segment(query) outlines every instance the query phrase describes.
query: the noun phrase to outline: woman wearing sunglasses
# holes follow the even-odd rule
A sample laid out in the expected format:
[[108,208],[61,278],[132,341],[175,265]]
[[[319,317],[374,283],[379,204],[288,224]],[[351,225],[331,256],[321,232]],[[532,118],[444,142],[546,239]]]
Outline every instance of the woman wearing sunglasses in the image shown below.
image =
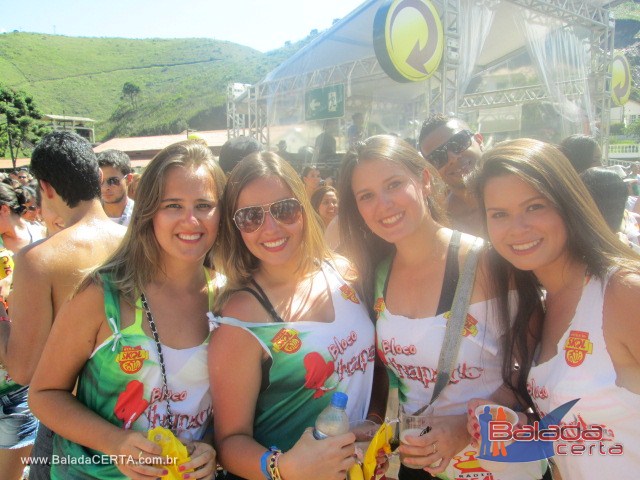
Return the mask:
[[228,276],[227,291],[220,299],[221,319],[210,346],[210,375],[214,394],[215,438],[221,462],[233,478],[261,479],[277,478],[265,469],[274,460],[281,476],[287,479],[344,479],[347,470],[353,463],[354,435],[349,433],[316,441],[310,431],[318,415],[329,403],[332,392],[345,392],[348,396],[347,412],[351,420],[363,419],[368,412],[374,365],[374,328],[366,309],[353,287],[344,278],[348,271],[346,262],[333,256],[324,243],[322,229],[306,195],[303,183],[289,164],[272,152],[254,153],[242,160],[231,173],[222,201],[223,215],[218,249],[220,262]]
[[563,479],[633,478],[640,462],[638,419],[640,412],[640,325],[640,256],[624,245],[607,225],[576,171],[565,156],[554,146],[533,139],[519,139],[499,144],[482,157],[475,185],[493,248],[489,268],[494,274],[501,298],[507,298],[506,285],[516,283],[519,303],[502,302],[501,318],[514,318],[504,348],[512,355],[505,357],[505,381],[523,397],[530,393],[538,413],[543,416],[568,403],[571,408],[559,420],[568,433],[554,442],[555,461]]
[[[424,435],[410,437],[398,448],[403,462],[399,475],[400,480],[429,479],[434,475],[446,479],[464,478],[470,467],[479,468],[474,457],[480,452],[470,446],[471,438],[467,432],[467,401],[484,391],[486,398],[498,398],[502,392],[500,339],[501,330],[492,317],[497,306],[492,296],[484,265],[485,252],[481,252],[477,272],[467,283],[472,293],[456,359],[451,366],[451,380],[433,402],[441,351],[456,289],[463,283],[461,271],[476,238],[445,228],[446,218],[441,205],[443,184],[435,169],[409,144],[395,136],[381,135],[371,137],[346,154],[340,175],[339,194],[341,201],[340,224],[342,244],[345,252],[361,273],[364,284],[365,298],[377,313],[376,333],[378,354],[386,365],[392,384],[398,385],[400,405],[405,413],[412,414],[431,403],[434,415]],[[512,464],[499,472],[492,472],[495,480],[522,480],[542,477],[540,464],[531,470]]]
[[31,224],[38,227],[42,230],[45,227],[41,224],[40,213],[40,209],[37,204],[37,199],[35,191],[29,186],[25,186],[16,190],[20,204],[23,208],[22,217]]
[[191,478],[212,480],[216,465],[212,441],[211,397],[207,366],[207,348],[212,325],[207,317],[223,278],[212,270],[211,253],[218,230],[220,216],[218,200],[226,179],[208,148],[190,140],[169,146],[161,151],[146,168],[139,185],[140,197],[134,208],[131,222],[121,245],[108,261],[85,279],[78,292],[59,312],[31,384],[30,403],[39,418],[56,433],[53,452],[54,458],[71,459],[52,465],[51,479],[94,478],[150,480],[168,475],[165,464],[173,459],[161,456],[162,448],[147,438],[147,431],[158,426],[171,430],[187,447],[191,460],[177,467]]

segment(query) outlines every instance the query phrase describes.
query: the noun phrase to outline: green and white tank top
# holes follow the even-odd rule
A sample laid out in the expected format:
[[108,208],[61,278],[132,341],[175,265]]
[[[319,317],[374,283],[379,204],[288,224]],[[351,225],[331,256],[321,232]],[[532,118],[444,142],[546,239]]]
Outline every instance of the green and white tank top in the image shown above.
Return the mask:
[[[155,341],[144,333],[142,326],[144,319],[140,300],[138,299],[134,323],[121,330],[119,298],[109,276],[103,275],[106,317],[113,333],[96,348],[80,373],[77,392],[78,400],[106,420],[119,427],[143,432],[164,424],[167,414],[167,403]],[[201,439],[206,431],[212,424],[212,408],[208,374],[207,353],[208,337],[203,343],[192,348],[174,349],[162,344],[169,399],[173,416],[171,428],[178,437],[193,440]],[[54,458],[60,459],[59,463],[51,466],[52,479],[88,478],[115,479],[125,478],[102,452],[87,448],[56,435],[54,439]],[[209,294],[209,310],[213,306],[214,293],[224,282],[224,277],[218,274],[212,279],[206,270]],[[214,323],[209,320],[210,329],[214,328]]]
[[351,421],[366,418],[371,393],[375,350],[374,339],[374,327],[365,307],[353,288],[349,286],[331,266],[324,264],[318,275],[324,275],[329,285],[335,318],[331,323],[312,321],[253,323],[227,317],[216,319],[222,324],[243,328],[253,335],[270,358],[263,366],[263,384],[257,400],[253,430],[255,440],[266,447],[274,445],[286,451],[292,447],[307,427],[313,426],[318,415],[329,403],[332,392],[341,391],[348,395],[347,413]]

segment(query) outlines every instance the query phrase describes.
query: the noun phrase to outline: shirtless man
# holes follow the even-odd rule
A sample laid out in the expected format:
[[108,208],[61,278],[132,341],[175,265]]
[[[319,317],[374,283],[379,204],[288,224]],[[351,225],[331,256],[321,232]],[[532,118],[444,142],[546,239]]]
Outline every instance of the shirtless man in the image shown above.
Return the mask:
[[434,165],[449,188],[445,206],[453,228],[474,235],[483,236],[483,231],[480,210],[472,192],[467,188],[466,177],[471,173],[482,154],[483,146],[483,138],[481,134],[472,132],[466,123],[459,119],[439,114],[433,114],[423,123],[419,138],[419,147],[424,158]]
[[[38,182],[43,207],[61,218],[66,228],[53,236],[25,247],[16,255],[12,294],[9,299],[11,322],[0,322],[0,359],[13,379],[21,385],[28,385],[37,365],[57,312],[74,291],[87,271],[105,261],[118,246],[127,229],[108,219],[101,204],[101,175],[96,157],[87,141],[73,132],[57,131],[46,135],[33,151],[31,162],[31,171]],[[33,457],[50,457],[52,433],[41,424],[32,453]],[[30,473],[30,480],[49,479],[49,466],[33,464]]]

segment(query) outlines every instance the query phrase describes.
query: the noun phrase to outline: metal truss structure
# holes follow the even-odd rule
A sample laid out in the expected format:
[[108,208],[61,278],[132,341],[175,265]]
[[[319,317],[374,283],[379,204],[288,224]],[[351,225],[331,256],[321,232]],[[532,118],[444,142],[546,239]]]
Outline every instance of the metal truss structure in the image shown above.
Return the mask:
[[[440,0],[445,41],[443,59],[436,74],[423,83],[424,88],[410,106],[416,112],[432,111],[449,112],[469,112],[482,108],[500,107],[551,100],[545,86],[541,85],[470,94],[460,96],[458,91],[459,25],[460,0]],[[342,82],[365,79],[373,81],[387,77],[375,56],[307,72],[302,74],[250,86],[245,94],[235,100],[228,95],[227,108],[228,136],[233,137],[247,133],[268,145],[269,141],[268,107],[282,95],[304,95],[305,90]],[[581,25],[590,31],[590,55],[591,65],[589,77],[586,82],[599,124],[601,142],[606,153],[609,128],[611,75],[609,70],[613,54],[614,23],[610,15],[609,8],[593,4],[588,0],[508,0],[513,4],[529,10],[543,17],[551,17],[572,25]],[[568,98],[577,98],[584,93],[584,81],[562,84],[562,90]]]

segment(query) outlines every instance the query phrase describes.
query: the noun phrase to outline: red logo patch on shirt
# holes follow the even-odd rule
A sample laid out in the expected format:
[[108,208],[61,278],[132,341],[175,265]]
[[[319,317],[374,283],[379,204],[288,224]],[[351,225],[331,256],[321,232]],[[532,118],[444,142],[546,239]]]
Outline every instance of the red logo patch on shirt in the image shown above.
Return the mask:
[[477,336],[478,332],[478,328],[476,326],[478,322],[476,319],[469,314],[467,314],[463,331],[463,336],[473,336],[473,337]]
[[122,371],[127,374],[134,374],[141,370],[142,367],[145,360],[149,358],[149,352],[140,346],[130,347],[132,346],[124,346],[121,352],[116,356],[115,361],[118,362]]
[[[466,337],[471,336],[475,337],[478,333],[478,329],[476,326],[478,322],[474,317],[469,314],[467,314],[463,328],[462,335]],[[449,311],[442,316],[448,320],[449,320],[453,312]]]
[[343,298],[357,304],[361,303],[360,302],[357,297],[354,289],[353,289],[347,285],[342,285],[340,288],[341,293]]
[[281,352],[289,354],[297,352],[301,347],[302,342],[298,335],[297,331],[293,329],[281,328],[271,340],[273,348],[276,352]]
[[587,354],[592,354],[593,348],[593,344],[589,339],[589,333],[580,331],[571,331],[569,336],[564,346],[566,363],[572,367],[576,367],[582,364]]

